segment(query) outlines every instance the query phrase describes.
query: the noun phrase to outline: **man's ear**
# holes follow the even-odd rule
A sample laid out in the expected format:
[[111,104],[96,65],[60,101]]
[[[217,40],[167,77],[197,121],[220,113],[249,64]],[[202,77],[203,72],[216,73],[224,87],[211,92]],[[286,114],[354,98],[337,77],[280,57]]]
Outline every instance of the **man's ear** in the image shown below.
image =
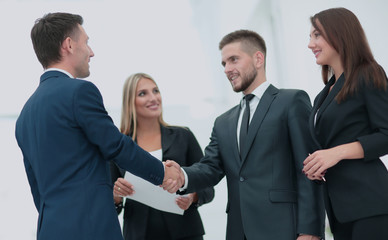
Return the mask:
[[73,53],[73,42],[71,38],[69,37],[68,37],[62,42],[61,47],[62,56],[63,55],[70,53]]
[[260,51],[258,51],[254,54],[253,58],[254,56],[254,61],[256,68],[259,68],[264,67],[265,63],[265,58],[264,54]]

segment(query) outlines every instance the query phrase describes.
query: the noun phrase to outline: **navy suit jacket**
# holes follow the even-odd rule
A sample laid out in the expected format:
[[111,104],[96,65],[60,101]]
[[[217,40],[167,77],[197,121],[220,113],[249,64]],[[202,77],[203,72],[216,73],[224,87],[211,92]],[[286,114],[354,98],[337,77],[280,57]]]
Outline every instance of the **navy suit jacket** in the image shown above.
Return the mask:
[[[192,132],[188,128],[169,126],[167,127],[161,126],[161,134],[163,157],[163,161],[170,159],[175,161],[182,166],[189,166],[197,162],[203,157],[203,153],[198,142]],[[197,192],[198,198],[198,204],[193,204],[185,211],[183,216],[175,214],[159,211],[169,232],[172,239],[184,239],[194,236],[201,236],[205,233],[201,219],[197,207],[200,205],[210,202],[214,197],[214,191],[213,187],[209,187],[201,191]],[[146,237],[149,212],[151,208],[134,200],[126,199],[125,203],[123,231],[125,240],[144,240]],[[119,177],[123,177],[124,173],[115,164],[111,164],[111,172],[113,183]]]
[[329,89],[335,82],[334,76],[316,98],[310,119],[310,128],[314,141],[321,150],[352,142],[359,141],[362,146],[364,153],[364,159],[347,160],[341,161],[336,165],[328,169],[325,175],[326,179],[324,186],[326,208],[332,231],[337,230],[333,220],[334,215],[339,222],[347,222],[359,219],[388,213],[388,171],[379,157],[388,154],[388,91],[375,88],[364,83],[360,84],[358,92],[338,104],[335,98],[342,88],[346,80],[342,74],[329,93]]
[[101,95],[95,85],[88,81],[70,78],[65,74],[58,71],[48,71],[41,76],[40,83],[37,89],[29,99],[21,112],[16,124],[16,137],[23,154],[25,167],[35,204],[39,214],[37,234],[37,239],[42,240],[50,239],[69,240],[123,239],[113,202],[112,188],[108,162],[112,160],[125,169],[155,184],[161,184],[164,176],[164,171],[162,163],[140,148],[128,137],[120,133],[105,110]]
[[215,185],[226,175],[228,194],[227,214],[228,214],[226,238],[231,240],[238,239],[244,239],[244,235],[249,239],[270,239],[295,240],[298,233],[310,234],[323,237],[324,233],[325,218],[321,186],[311,181],[302,173],[303,161],[313,150],[314,146],[308,131],[308,119],[311,109],[311,103],[306,92],[299,90],[278,89],[270,85],[262,96],[251,121],[246,146],[248,150],[245,155],[240,157],[237,141],[237,124],[240,111],[240,105],[235,107],[218,117],[215,121],[210,143],[205,150],[205,155],[200,162],[190,167],[183,167],[188,176],[188,192],[197,191],[205,187]]

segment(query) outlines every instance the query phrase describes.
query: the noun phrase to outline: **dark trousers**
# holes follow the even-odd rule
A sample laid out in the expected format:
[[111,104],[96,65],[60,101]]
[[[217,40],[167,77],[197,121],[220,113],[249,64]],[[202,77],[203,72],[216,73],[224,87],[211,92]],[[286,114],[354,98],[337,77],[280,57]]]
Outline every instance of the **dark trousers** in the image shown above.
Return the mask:
[[388,239],[388,215],[378,215],[380,216],[375,216],[358,220],[353,222],[345,223],[336,223],[335,233],[333,231],[334,240],[377,240]]

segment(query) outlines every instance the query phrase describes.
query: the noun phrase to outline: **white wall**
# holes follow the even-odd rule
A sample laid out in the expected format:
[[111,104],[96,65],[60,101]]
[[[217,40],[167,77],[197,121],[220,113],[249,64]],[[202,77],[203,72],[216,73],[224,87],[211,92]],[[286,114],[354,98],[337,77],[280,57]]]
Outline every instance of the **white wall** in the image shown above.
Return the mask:
[[[126,77],[134,72],[143,71],[152,75],[158,83],[162,93],[164,104],[164,116],[169,123],[188,126],[193,130],[203,148],[207,145],[215,117],[237,103],[241,95],[233,92],[223,73],[218,47],[218,43],[225,34],[238,29],[247,28],[257,31],[265,38],[268,47],[267,68],[268,81],[279,87],[305,89],[312,99],[323,86],[320,77],[320,72],[312,54],[307,48],[310,26],[309,17],[318,11],[331,7],[344,6],[353,11],[359,18],[365,30],[375,57],[384,68],[388,71],[388,60],[385,46],[388,41],[388,31],[384,24],[388,22],[388,17],[385,13],[388,8],[388,3],[383,0],[356,1],[334,0],[321,1],[317,0],[245,0],[241,1],[225,0],[166,0],[129,1],[53,0],[0,0],[0,27],[2,31],[0,42],[2,49],[0,56],[1,75],[0,102],[0,143],[2,155],[2,167],[0,171],[0,227],[0,240],[17,239],[35,239],[35,231],[37,216],[25,174],[21,155],[14,138],[14,125],[16,117],[24,103],[37,86],[42,70],[34,54],[29,35],[33,22],[47,12],[65,11],[82,14],[85,21],[84,26],[90,37],[90,44],[96,55],[91,61],[91,75],[88,79],[94,82],[99,88],[104,98],[105,104],[115,123],[119,123],[122,85]],[[216,196],[213,202],[200,208],[207,234],[205,240],[224,239],[226,222],[225,208],[227,191],[223,180],[216,188]]]

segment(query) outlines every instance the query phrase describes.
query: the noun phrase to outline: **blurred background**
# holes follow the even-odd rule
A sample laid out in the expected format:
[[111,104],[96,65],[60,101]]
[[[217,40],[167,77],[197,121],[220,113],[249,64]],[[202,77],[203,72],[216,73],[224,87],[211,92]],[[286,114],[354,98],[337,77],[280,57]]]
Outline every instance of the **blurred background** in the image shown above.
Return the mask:
[[[95,54],[90,63],[91,75],[87,78],[98,86],[103,96],[105,105],[115,124],[119,127],[122,89],[125,79],[134,72],[146,72],[155,78],[162,93],[165,120],[170,124],[186,126],[193,131],[203,149],[207,146],[215,118],[239,102],[242,94],[233,92],[223,70],[218,43],[225,34],[240,29],[251,29],[262,35],[267,43],[267,80],[279,88],[295,88],[304,89],[312,100],[323,87],[320,70],[311,51],[307,48],[310,28],[309,17],[322,10],[333,7],[346,7],[355,13],[363,26],[376,59],[388,71],[387,47],[388,30],[385,25],[388,21],[388,2],[384,0],[249,0],[234,1],[230,0],[144,0],[140,1],[130,0],[0,0],[0,45],[2,49],[0,56],[0,142],[2,166],[0,170],[0,240],[19,239],[36,239],[37,212],[34,206],[24,169],[22,156],[14,136],[15,121],[23,105],[36,88],[43,70],[34,53],[30,38],[30,31],[36,19],[49,12],[68,12],[80,14],[84,19],[84,27],[90,38],[89,43]],[[225,239],[227,190],[224,179],[215,187],[216,193],[214,201],[199,208],[206,230],[205,240]],[[329,229],[326,238],[331,239]],[[386,155],[383,161],[388,162]]]

